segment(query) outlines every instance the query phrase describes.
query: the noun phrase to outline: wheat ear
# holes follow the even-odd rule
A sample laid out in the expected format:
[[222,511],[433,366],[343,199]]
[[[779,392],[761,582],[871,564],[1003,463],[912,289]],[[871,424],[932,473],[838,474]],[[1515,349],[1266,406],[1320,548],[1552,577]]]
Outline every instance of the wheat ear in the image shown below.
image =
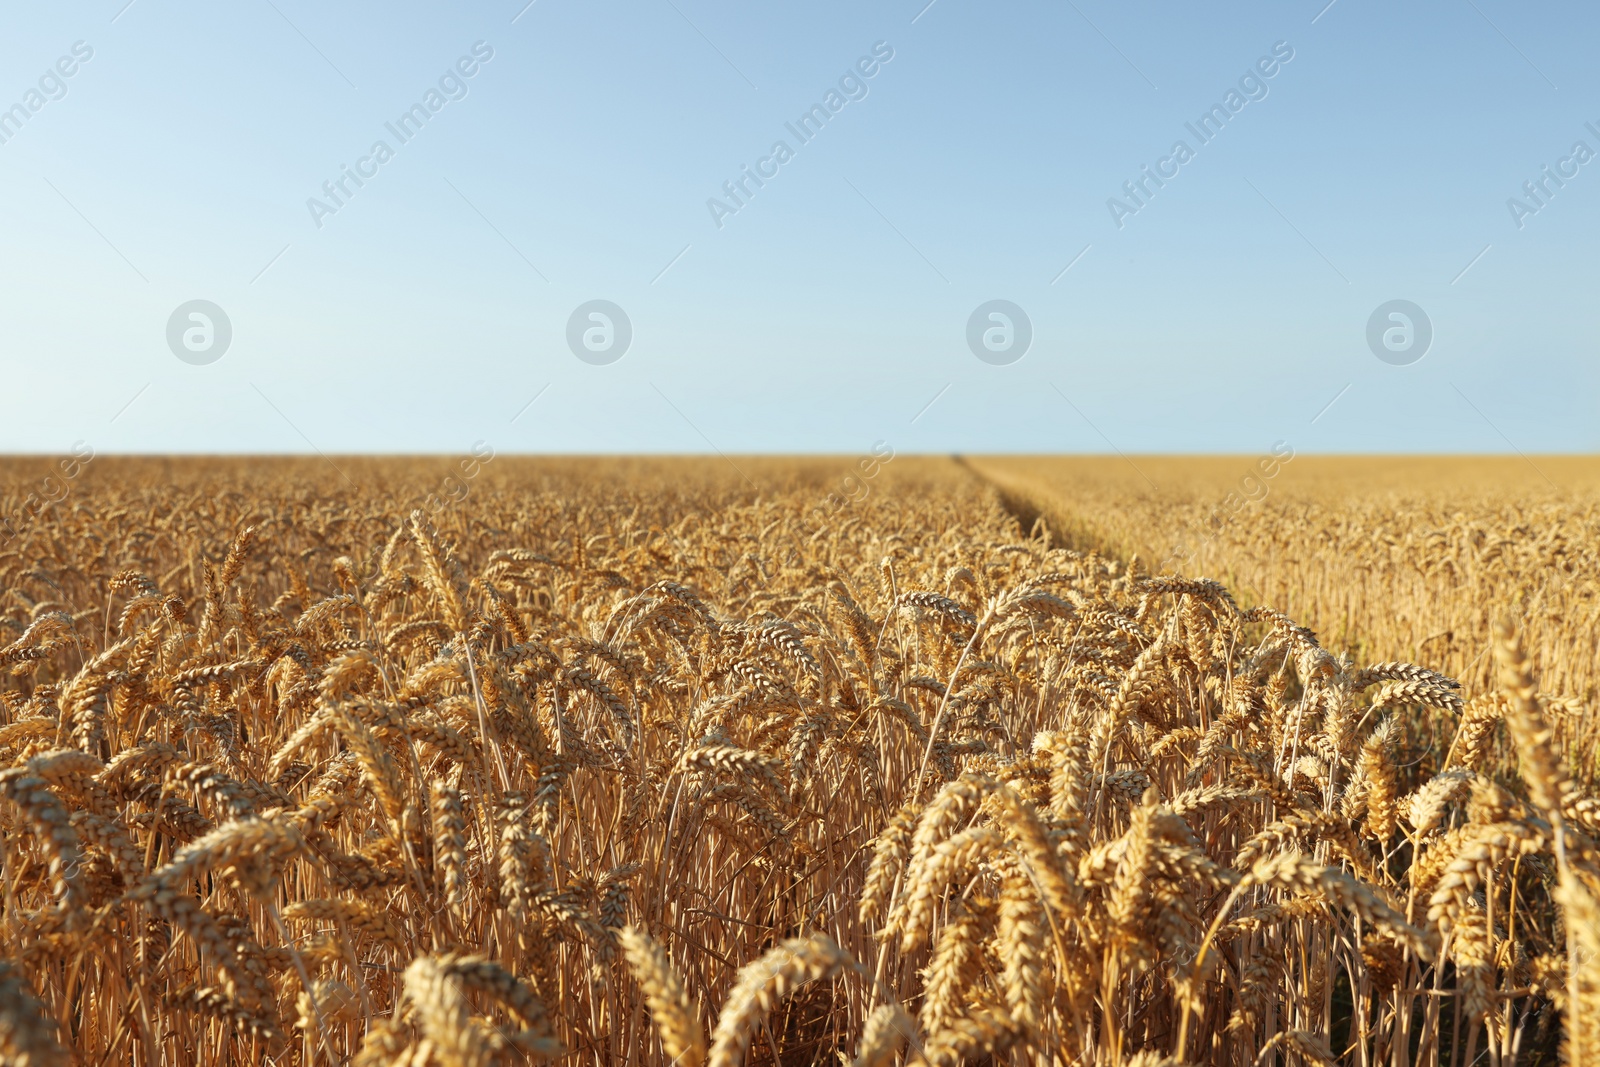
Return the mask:
[[705,1035],[686,987],[661,946],[640,929],[630,926],[620,931],[619,938],[633,976],[640,986],[655,1022],[665,1052],[679,1067],[700,1067],[707,1054]]
[[853,960],[826,935],[816,933],[809,938],[789,939],[740,970],[724,1005],[714,1032],[709,1057],[710,1067],[741,1067],[757,1024],[781,1000],[802,984],[832,977],[855,967]]
[[11,961],[0,959],[0,1062],[26,1067],[66,1067],[69,1061],[67,1054],[58,1041],[55,1023],[46,1012],[45,1007],[34,995],[25,977]]

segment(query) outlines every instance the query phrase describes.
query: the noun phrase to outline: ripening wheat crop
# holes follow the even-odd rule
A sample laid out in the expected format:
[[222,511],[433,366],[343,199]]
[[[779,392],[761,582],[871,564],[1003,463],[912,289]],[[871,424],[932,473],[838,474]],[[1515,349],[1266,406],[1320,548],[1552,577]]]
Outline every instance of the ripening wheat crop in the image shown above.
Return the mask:
[[[1484,660],[1449,673],[1388,651],[1430,647],[1393,620],[1425,616],[1414,602],[1382,605],[1400,579],[1369,574],[1362,614],[1310,584],[1294,588],[1296,610],[1350,613],[1339,642],[1326,645],[1267,596],[1230,590],[1199,567],[1161,568],[1060,538],[1165,521],[1158,503],[1111,497],[1093,513],[1021,504],[968,466],[904,458],[837,494],[844,461],[502,461],[468,470],[434,461],[95,461],[41,507],[36,464],[13,461],[0,480],[0,855],[0,1064],[494,1064],[1144,1065],[1600,1063],[1600,803],[1593,797],[1584,670],[1554,666],[1551,634],[1580,648],[1589,622],[1501,611],[1534,564],[1513,529],[1494,558],[1453,556],[1483,596]],[[1458,522],[1463,543],[1518,506],[1482,500]],[[1573,517],[1559,542],[1576,569],[1598,544]],[[1350,548],[1307,517],[1304,559]],[[1283,517],[1261,518],[1263,537],[1296,542]],[[1532,511],[1521,519],[1545,551],[1555,542]]]

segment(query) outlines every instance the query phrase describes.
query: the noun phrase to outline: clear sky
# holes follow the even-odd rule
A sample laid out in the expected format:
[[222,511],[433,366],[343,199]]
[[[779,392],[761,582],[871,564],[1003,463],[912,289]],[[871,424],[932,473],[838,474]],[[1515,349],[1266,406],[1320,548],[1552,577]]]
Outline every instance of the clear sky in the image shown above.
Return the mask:
[[1596,244],[1600,201],[1600,8],[1503,0],[1178,3],[877,0],[776,5],[695,0],[545,0],[447,5],[385,2],[103,0],[6,6],[0,41],[0,310],[6,393],[0,451],[289,451],[632,451],[934,451],[1265,451],[1281,439],[1301,451],[1554,451],[1600,449]]

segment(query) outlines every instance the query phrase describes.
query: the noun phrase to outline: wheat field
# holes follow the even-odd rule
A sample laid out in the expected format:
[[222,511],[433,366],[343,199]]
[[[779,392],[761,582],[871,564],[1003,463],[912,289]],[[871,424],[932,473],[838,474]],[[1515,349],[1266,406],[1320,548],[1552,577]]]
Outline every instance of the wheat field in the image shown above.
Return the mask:
[[488,455],[459,460],[8,460],[0,472],[0,806],[5,896],[0,931],[0,1062],[22,1064],[733,1064],[1374,1065],[1600,1064],[1600,857],[1593,718],[1597,466],[1574,460],[1542,482],[1505,467],[1264,456],[1196,461],[938,459],[526,460]]

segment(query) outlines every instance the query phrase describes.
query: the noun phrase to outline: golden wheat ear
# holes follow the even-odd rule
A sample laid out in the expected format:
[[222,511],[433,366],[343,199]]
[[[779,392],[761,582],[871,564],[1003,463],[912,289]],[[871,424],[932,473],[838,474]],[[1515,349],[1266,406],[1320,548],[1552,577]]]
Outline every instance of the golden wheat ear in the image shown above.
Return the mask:
[[0,1057],[4,1062],[35,1067],[67,1067],[70,1061],[67,1053],[59,1042],[56,1023],[35,995],[26,979],[11,961],[0,959]]
[[620,931],[619,938],[630,970],[648,1005],[666,1055],[681,1067],[701,1067],[707,1056],[706,1040],[696,1008],[681,977],[672,965],[664,949],[639,928],[629,926]]
[[815,934],[810,937],[789,939],[740,969],[718,1019],[708,1060],[709,1067],[742,1067],[756,1027],[784,998],[805,983],[826,979],[855,968],[854,961],[826,935]]

